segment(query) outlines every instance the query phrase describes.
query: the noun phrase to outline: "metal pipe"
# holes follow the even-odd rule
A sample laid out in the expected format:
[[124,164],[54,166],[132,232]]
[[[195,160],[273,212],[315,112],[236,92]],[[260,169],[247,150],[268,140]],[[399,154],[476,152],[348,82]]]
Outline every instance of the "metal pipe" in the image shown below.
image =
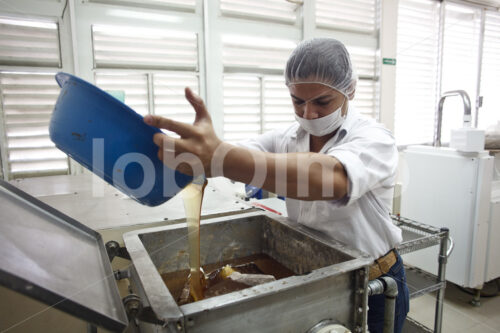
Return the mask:
[[443,306],[445,289],[446,281],[445,277],[446,269],[447,259],[453,248],[452,246],[448,251],[449,229],[447,228],[441,228],[441,232],[445,233],[442,236],[440,243],[440,249],[438,263],[439,261],[438,272],[438,281],[442,284],[441,288],[437,291],[437,301],[435,310],[435,314],[434,333],[440,333],[442,326]]
[[368,282],[368,296],[383,294],[385,295],[384,312],[384,318],[383,333],[394,333],[395,306],[396,300],[398,293],[398,287],[396,282],[392,277],[384,276],[377,279]]
[[467,93],[463,90],[452,90],[454,91],[449,91],[442,94],[439,101],[437,115],[436,129],[434,139],[433,146],[437,147],[441,147],[441,136],[442,118],[442,114],[444,102],[447,97],[454,96],[460,96],[462,99],[464,107],[464,119],[463,117],[464,122],[463,127],[471,127],[471,108],[470,99]]

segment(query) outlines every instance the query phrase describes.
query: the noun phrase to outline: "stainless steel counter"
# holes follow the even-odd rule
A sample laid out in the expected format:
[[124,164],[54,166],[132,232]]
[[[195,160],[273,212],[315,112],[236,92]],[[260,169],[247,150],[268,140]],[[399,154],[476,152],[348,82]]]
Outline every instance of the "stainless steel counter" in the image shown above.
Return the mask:
[[[132,226],[164,223],[173,220],[183,219],[185,216],[183,204],[180,196],[176,196],[164,204],[157,207],[150,207],[142,205],[129,198],[100,179],[89,174],[84,174],[75,176],[65,175],[22,179],[10,181],[13,185],[91,228],[95,230],[102,230],[120,228]],[[205,194],[202,210],[202,216],[210,217],[226,215],[230,212],[253,209],[248,204],[237,198],[229,192],[223,192],[209,182]],[[95,195],[96,189],[99,195]]]

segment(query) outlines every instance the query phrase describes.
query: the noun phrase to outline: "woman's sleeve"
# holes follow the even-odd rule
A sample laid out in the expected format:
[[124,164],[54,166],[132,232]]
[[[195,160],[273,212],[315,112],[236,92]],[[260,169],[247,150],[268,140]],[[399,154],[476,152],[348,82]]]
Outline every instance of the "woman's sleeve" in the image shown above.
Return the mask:
[[348,142],[334,147],[329,150],[327,154],[334,157],[341,162],[347,174],[349,183],[347,197],[343,202],[347,205],[358,199],[366,193],[381,187],[393,187],[397,168],[398,158],[398,153],[394,138],[388,130],[378,125],[359,130]]

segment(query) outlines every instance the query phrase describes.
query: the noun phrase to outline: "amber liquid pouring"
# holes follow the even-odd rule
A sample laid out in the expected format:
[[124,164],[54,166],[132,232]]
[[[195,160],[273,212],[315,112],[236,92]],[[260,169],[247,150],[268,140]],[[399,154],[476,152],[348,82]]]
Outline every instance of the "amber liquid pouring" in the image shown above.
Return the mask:
[[201,208],[204,191],[207,183],[205,179],[203,184],[190,183],[181,193],[185,208],[188,231],[189,251],[190,277],[189,276],[190,293],[194,300],[197,301],[204,298],[204,288],[205,278],[200,266],[200,222]]

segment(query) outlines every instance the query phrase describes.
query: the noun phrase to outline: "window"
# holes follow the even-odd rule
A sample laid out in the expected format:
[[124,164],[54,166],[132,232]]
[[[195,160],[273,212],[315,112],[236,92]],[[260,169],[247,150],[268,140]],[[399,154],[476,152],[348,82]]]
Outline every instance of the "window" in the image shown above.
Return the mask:
[[223,49],[222,51],[224,70],[226,72],[239,71],[262,72],[272,72],[278,74],[282,72],[289,55],[297,44],[295,41],[240,35],[231,35],[227,34],[222,36]]
[[195,33],[150,29],[143,29],[135,27],[121,26],[103,26],[97,25],[92,27],[93,46],[94,56],[94,67],[96,68],[171,69],[189,70],[194,71],[198,70],[197,36]]
[[[474,8],[448,3],[445,6],[445,24],[443,50],[442,77],[441,93],[452,90],[465,90],[470,97],[472,113],[474,115],[476,97],[477,81],[479,41],[480,27],[480,11]],[[451,129],[461,128],[463,125],[463,103],[460,97],[452,97],[446,99],[443,110],[441,142],[444,143],[450,140]]]
[[482,60],[481,91],[483,98],[483,105],[479,112],[478,118],[479,122],[478,127],[484,129],[500,121],[500,63],[499,59],[500,41],[500,14],[487,11],[485,17],[485,24],[484,43]]
[[0,17],[0,42],[2,47],[0,49],[0,65],[56,67],[61,67],[61,62],[59,46],[59,36],[58,27],[55,22],[12,19]]
[[[429,143],[433,141],[436,111],[439,98],[443,92],[454,90],[465,90],[470,98],[474,126],[475,110],[478,102],[477,93],[479,87],[484,98],[484,106],[478,110],[479,128],[486,128],[500,118],[495,108],[499,101],[497,96],[500,85],[497,74],[500,67],[498,56],[500,21],[497,14],[475,6],[448,2],[444,5],[444,11],[440,11],[440,4],[434,1],[400,0],[399,5],[398,32],[398,52],[395,131],[397,144]],[[459,97],[446,98],[444,106],[441,141],[445,143],[449,142],[451,129],[463,127],[463,103]],[[481,25],[484,24],[484,42],[481,46]],[[439,38],[440,27],[443,33],[441,42]]]
[[347,46],[355,70],[358,77],[358,81],[354,101],[353,99],[353,104],[359,112],[373,118],[377,118],[378,114],[377,100],[376,87],[377,82],[375,65],[376,53],[374,49]]
[[190,87],[195,93],[199,94],[199,89],[198,85],[199,79],[196,73],[158,73],[153,75],[154,99],[154,108],[153,113],[157,115],[164,116],[179,121],[187,123],[193,123],[195,116],[192,106],[186,101],[184,91],[185,87]]
[[62,64],[59,46],[59,35],[58,26],[55,22],[36,20],[23,20],[11,18],[0,18],[0,90],[1,110],[0,114],[1,126],[0,132],[2,138],[0,147],[4,177],[8,179],[37,175],[65,174],[69,169],[67,156],[56,148],[49,138],[48,127],[50,119],[59,91],[54,76]]
[[261,80],[258,76],[232,75],[224,75],[223,89],[224,93],[224,140],[235,141],[253,137],[261,133]]
[[230,141],[236,141],[250,138],[267,131],[291,125],[294,120],[294,113],[289,92],[282,75],[255,75],[229,74],[224,76],[224,139]]
[[148,81],[148,74],[138,74],[115,71],[116,72],[109,72],[103,71],[96,73],[95,78],[96,85],[102,89],[109,92],[112,91],[118,91],[123,92],[125,98],[124,103],[126,104],[135,111],[143,116],[149,113]]
[[0,77],[0,85],[5,136],[6,150],[8,165],[3,166],[9,168],[4,172],[11,178],[22,177],[32,175],[45,175],[66,173],[68,169],[68,161],[67,156],[56,148],[49,137],[48,127],[51,115],[59,92],[59,88],[54,79],[55,73],[37,73],[1,72]]
[[[379,15],[378,0],[342,0],[338,1],[320,0],[316,0],[315,4],[316,24],[317,28],[328,30],[331,35],[335,38],[337,34],[331,32],[336,31],[348,32],[353,36],[352,40],[348,39],[344,41],[349,52],[358,76],[358,84],[356,90],[356,94],[352,104],[363,114],[373,118],[378,118],[378,81],[376,65],[377,57],[377,50],[376,46],[371,47],[355,45],[352,44],[354,40],[364,40],[365,42],[371,39],[377,39],[376,32]],[[376,45],[376,42],[371,44]]]
[[297,10],[299,5],[289,2],[281,0],[256,0],[252,1],[242,0],[220,0],[220,10],[223,15],[247,18],[259,19],[263,19],[287,23],[294,23],[297,18]]
[[335,1],[327,0],[316,0],[316,24],[318,27],[339,29],[340,30],[355,31],[366,33],[374,33],[376,24],[376,8],[377,2],[373,0],[339,0]]
[[109,4],[116,5],[120,5],[136,7],[140,7],[158,9],[171,9],[189,11],[194,11],[196,3],[196,0],[87,0],[90,2]]
[[265,76],[262,78],[263,98],[262,114],[263,120],[263,124],[261,128],[262,133],[275,129],[290,126],[295,120],[295,115],[289,91],[285,84],[285,81],[282,75],[278,76]]
[[398,144],[403,144],[432,142],[434,130],[434,118],[437,99],[438,61],[439,17],[439,3],[431,0],[400,0],[398,14],[397,60],[396,73],[396,101],[395,124],[395,136]]
[[125,103],[141,115],[154,114],[165,116],[178,121],[192,123],[194,119],[194,111],[184,97],[184,87],[188,86],[198,93],[199,89],[197,34],[188,32],[168,31],[108,26],[93,26],[92,31],[94,51],[94,62],[97,69],[95,76],[96,84],[104,90],[113,91],[122,91],[125,96]]
[[[283,71],[287,58],[296,45],[293,41],[234,35],[224,35],[222,39],[223,45],[223,61],[224,71],[223,86],[224,130],[223,135],[225,140],[234,141],[245,139],[275,128],[288,125],[293,121],[293,110],[288,91],[283,78]],[[236,71],[237,74],[228,74]]]

